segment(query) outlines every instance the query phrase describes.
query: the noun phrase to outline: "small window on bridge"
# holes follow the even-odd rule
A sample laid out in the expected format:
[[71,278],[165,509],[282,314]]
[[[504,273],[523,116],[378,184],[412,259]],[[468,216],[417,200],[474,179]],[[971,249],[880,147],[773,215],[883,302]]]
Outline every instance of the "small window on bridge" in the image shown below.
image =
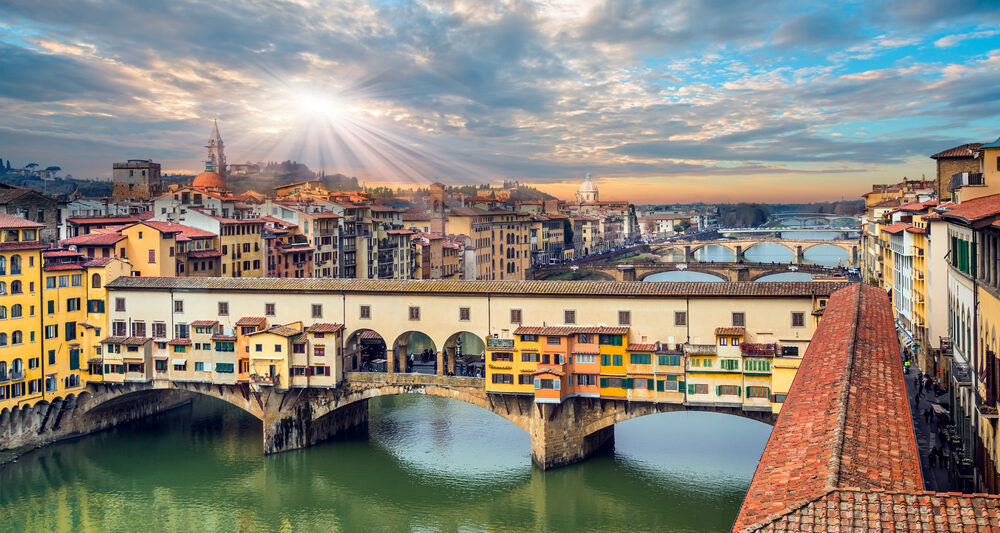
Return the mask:
[[459,312],[459,321],[469,321],[470,319],[471,312],[469,307],[460,307]]
[[576,319],[575,310],[564,310],[564,324],[576,324]]
[[792,327],[804,327],[804,312],[791,312],[792,323]]
[[619,325],[630,325],[630,311],[619,311],[618,315]]
[[420,308],[415,306],[411,306],[410,308],[409,306],[409,319],[412,320],[420,320]]
[[359,317],[362,319],[371,319],[371,309],[369,305],[361,305],[360,308]]
[[676,326],[686,326],[686,312],[682,311],[678,311],[674,313],[674,321]]
[[[520,324],[522,321],[522,315],[520,309],[510,309],[510,322],[513,323]],[[522,336],[522,340],[524,340],[523,338]]]
[[742,312],[732,312],[732,327],[745,327],[745,314]]

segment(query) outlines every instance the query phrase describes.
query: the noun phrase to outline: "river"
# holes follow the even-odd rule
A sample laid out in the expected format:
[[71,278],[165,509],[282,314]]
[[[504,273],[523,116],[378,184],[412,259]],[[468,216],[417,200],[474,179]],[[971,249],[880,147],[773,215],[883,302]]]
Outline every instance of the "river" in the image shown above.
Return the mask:
[[259,421],[234,407],[208,398],[197,398],[191,405],[104,432],[37,450],[0,470],[0,525],[4,531],[41,532],[151,531],[307,531],[384,532],[647,531],[705,532],[729,530],[771,429],[765,424],[729,415],[681,412],[648,416],[617,424],[614,453],[545,473],[531,466],[529,435],[512,424],[480,408],[454,400],[414,395],[370,399],[369,436],[324,443],[305,450],[262,457]]

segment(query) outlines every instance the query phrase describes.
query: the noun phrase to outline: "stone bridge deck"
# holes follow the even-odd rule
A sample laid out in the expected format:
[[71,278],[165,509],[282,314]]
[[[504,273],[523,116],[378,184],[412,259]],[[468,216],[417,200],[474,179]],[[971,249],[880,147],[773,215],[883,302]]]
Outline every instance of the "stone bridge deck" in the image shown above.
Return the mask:
[[725,281],[738,282],[755,281],[768,275],[795,272],[815,274],[830,274],[836,270],[821,265],[805,264],[764,263],[744,262],[695,262],[615,263],[594,263],[578,266],[575,270],[565,266],[542,267],[533,269],[530,275],[535,279],[541,280],[556,275],[572,272],[579,274],[597,275],[611,280],[622,281],[641,281],[654,274],[678,271],[700,272],[714,275]]

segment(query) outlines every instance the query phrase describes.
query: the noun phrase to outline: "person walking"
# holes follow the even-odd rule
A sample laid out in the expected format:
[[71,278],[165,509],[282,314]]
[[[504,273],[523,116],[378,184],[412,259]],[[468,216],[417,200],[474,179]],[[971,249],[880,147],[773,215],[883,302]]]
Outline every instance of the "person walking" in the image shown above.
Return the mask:
[[936,468],[937,458],[937,447],[933,447],[929,453],[929,463],[932,468]]
[[931,410],[932,409],[929,408],[925,409],[923,414],[925,419],[925,423],[929,424],[929,422],[931,415]]

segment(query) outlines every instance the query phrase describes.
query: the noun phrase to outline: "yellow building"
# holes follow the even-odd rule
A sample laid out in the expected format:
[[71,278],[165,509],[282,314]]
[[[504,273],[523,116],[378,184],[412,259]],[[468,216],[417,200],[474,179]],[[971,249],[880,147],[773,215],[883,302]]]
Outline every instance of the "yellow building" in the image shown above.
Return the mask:
[[120,257],[127,257],[132,265],[132,275],[145,276],[176,276],[176,257],[177,245],[176,238],[182,232],[179,225],[166,222],[156,222],[150,221],[135,224],[122,229],[121,233],[127,237]]
[[39,242],[39,231],[44,225],[10,215],[0,213],[0,321],[0,411],[33,405],[43,398],[43,381],[49,370],[48,361],[42,358],[42,343],[38,334],[42,329],[41,312],[38,308],[42,264],[41,251],[46,246]]
[[250,363],[250,384],[260,386],[274,386],[280,389],[288,389],[292,386],[291,371],[291,358],[295,344],[304,342],[305,338],[301,321],[286,325],[276,325],[269,328],[250,333],[247,341]]

